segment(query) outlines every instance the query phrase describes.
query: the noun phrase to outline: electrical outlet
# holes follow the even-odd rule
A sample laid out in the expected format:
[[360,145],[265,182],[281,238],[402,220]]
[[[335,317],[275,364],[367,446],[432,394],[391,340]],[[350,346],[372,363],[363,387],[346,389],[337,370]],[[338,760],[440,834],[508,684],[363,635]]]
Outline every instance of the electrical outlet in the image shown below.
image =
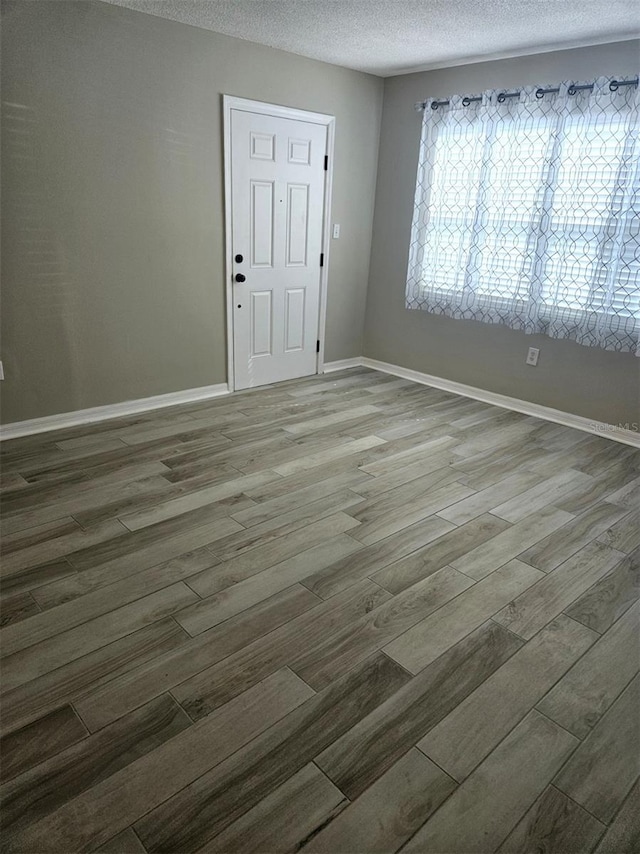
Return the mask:
[[537,348],[529,347],[526,359],[526,364],[533,366],[537,366],[539,355],[539,349]]
[[333,230],[332,235],[333,239],[339,239],[340,235],[340,224],[334,224],[333,226]]

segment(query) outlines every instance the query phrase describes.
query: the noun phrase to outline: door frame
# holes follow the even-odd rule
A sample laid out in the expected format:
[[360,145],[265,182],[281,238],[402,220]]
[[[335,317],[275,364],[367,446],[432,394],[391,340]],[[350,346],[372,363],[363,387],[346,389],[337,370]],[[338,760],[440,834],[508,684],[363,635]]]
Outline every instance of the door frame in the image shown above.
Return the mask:
[[323,201],[322,236],[321,243],[324,263],[320,270],[320,296],[317,339],[320,343],[316,361],[316,374],[322,372],[324,361],[331,224],[331,208],[335,130],[335,116],[233,96],[224,94],[223,99],[225,244],[225,279],[227,358],[227,379],[229,391],[235,391],[233,300],[232,212],[231,137],[231,109],[324,125],[327,129],[327,145],[328,167],[325,174]]

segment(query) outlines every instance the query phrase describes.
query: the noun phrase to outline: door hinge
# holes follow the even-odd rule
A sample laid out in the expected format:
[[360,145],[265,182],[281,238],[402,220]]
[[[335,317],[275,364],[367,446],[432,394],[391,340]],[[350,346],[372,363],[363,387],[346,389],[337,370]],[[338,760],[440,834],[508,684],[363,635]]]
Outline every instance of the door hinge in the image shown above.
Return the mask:
[[316,353],[319,353],[320,351],[320,340],[317,340],[316,351]]
[[324,160],[324,171],[328,171],[328,155],[325,155]]
[[323,267],[324,265],[324,253],[321,253],[320,256],[320,267]]

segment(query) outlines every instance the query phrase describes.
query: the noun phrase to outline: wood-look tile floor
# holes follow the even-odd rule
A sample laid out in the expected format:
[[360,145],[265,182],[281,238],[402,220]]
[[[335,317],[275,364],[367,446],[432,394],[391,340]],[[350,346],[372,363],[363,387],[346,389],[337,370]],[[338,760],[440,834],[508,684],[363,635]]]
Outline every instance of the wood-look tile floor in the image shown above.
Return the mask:
[[640,849],[639,771],[640,455],[638,449],[368,370],[355,369],[195,404],[3,443],[2,752],[3,849],[12,852],[167,852],[173,854],[224,852],[414,852],[440,854],[496,852],[634,852]]

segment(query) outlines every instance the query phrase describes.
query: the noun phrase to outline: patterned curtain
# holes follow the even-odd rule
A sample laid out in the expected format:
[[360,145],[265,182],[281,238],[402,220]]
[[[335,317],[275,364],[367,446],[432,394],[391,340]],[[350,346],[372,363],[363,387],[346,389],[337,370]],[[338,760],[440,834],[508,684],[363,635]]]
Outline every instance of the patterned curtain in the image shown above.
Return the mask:
[[542,94],[538,87],[527,87],[513,97],[494,90],[485,92],[477,101],[459,95],[446,102],[425,102],[406,291],[406,308],[509,326],[514,329],[574,340],[584,345],[640,353],[640,99],[637,85],[617,86],[613,78],[599,78],[590,90],[568,82],[555,86],[557,93]]

